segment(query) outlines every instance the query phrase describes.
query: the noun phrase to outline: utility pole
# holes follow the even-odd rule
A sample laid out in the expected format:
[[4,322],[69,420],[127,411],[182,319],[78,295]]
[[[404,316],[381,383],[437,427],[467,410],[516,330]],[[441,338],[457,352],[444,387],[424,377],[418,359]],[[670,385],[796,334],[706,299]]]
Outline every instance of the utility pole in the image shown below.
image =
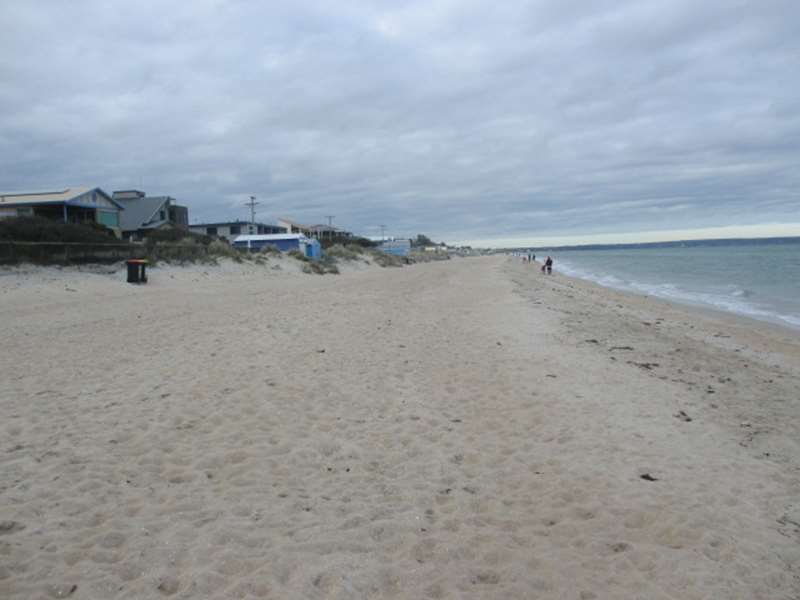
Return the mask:
[[250,196],[249,202],[246,202],[245,205],[250,207],[251,215],[251,221],[250,234],[252,234],[256,231],[255,224],[255,206],[261,203],[256,202],[256,196]]
[[385,241],[385,232],[386,226],[384,225],[379,225],[379,226],[381,230],[381,235],[382,241]]
[[332,227],[332,222],[335,217],[336,216],[330,215],[328,215],[324,217],[327,219],[328,219],[328,223],[329,227]]

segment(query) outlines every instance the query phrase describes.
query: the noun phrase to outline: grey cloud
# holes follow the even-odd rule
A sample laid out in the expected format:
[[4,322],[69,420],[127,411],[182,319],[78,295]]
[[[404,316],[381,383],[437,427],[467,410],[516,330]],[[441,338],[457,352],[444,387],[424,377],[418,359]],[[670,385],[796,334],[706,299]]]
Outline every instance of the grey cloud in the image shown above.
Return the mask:
[[398,234],[424,233],[449,239],[667,229],[796,220],[800,123],[800,87],[796,71],[800,50],[800,8],[793,2],[682,1],[520,2],[312,2],[278,3],[201,1],[189,3],[33,2],[6,1],[0,24],[0,189],[26,189],[85,183],[112,189],[141,186],[151,193],[168,193],[190,204],[193,219],[244,218],[243,199],[254,193],[262,201],[260,218],[287,215],[314,223],[333,213],[340,224],[368,234],[381,222]]

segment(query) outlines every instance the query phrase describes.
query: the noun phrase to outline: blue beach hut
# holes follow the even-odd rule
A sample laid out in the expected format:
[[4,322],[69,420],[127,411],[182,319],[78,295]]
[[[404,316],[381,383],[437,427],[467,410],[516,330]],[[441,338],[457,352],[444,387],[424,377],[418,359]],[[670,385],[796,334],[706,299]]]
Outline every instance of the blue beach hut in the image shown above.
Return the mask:
[[410,253],[411,245],[410,240],[406,239],[393,239],[384,241],[378,248],[385,253],[403,257],[407,257]]
[[269,245],[274,247],[282,252],[288,252],[294,250],[300,251],[307,257],[313,260],[317,260],[321,258],[322,254],[321,246],[318,240],[307,237],[301,234],[265,234],[263,235],[240,235],[233,242],[233,246],[237,248],[246,249],[250,251],[259,251]]

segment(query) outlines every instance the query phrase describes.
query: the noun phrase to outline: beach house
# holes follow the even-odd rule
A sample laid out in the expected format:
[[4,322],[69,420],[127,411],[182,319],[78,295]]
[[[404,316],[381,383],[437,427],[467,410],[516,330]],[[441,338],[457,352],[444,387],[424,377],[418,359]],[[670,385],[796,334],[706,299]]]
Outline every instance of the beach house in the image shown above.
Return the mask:
[[220,222],[191,224],[188,229],[195,233],[217,237],[224,239],[232,243],[239,235],[253,235],[276,234],[286,233],[287,231],[283,226],[261,223],[254,223],[243,221],[234,221],[232,222]]
[[254,251],[258,251],[262,249],[266,246],[271,246],[282,252],[287,252],[293,250],[297,250],[307,257],[315,260],[321,258],[322,252],[320,242],[316,239],[307,237],[302,234],[283,233],[281,234],[251,235],[242,235],[237,237],[233,242],[233,247]]
[[0,218],[27,216],[42,217],[67,223],[83,224],[98,223],[112,230],[117,237],[121,237],[121,213],[125,210],[122,205],[98,187],[74,187],[52,191],[9,193],[0,193]]
[[277,222],[279,226],[285,228],[286,233],[297,234],[301,234],[311,238],[315,238],[319,240],[333,240],[353,237],[352,233],[343,229],[329,225],[320,224],[314,225],[303,225],[286,218],[279,218]]
[[316,225],[308,226],[313,238],[314,237],[320,240],[331,240],[354,237],[352,233],[343,229],[329,225],[320,224]]
[[290,234],[301,234],[307,237],[313,237],[313,232],[310,226],[300,224],[287,218],[279,218],[277,221],[278,226],[284,228],[284,232]]
[[169,196],[147,196],[144,192],[137,190],[113,191],[112,198],[125,208],[121,216],[121,228],[123,236],[132,240],[142,240],[151,231],[159,229],[170,228],[188,229],[188,208],[177,204],[176,200]]

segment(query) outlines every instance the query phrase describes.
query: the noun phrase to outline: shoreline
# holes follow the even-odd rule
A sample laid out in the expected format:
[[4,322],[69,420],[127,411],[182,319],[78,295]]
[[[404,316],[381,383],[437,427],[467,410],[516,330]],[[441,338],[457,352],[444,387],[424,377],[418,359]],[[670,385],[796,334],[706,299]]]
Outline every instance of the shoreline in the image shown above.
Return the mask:
[[563,272],[559,272],[561,276],[570,278],[607,289],[634,296],[647,297],[677,305],[697,309],[702,312],[706,311],[722,315],[731,315],[735,317],[757,322],[769,324],[784,329],[788,329],[796,333],[800,333],[800,323],[794,324],[782,317],[772,313],[767,316],[756,316],[751,313],[723,308],[713,304],[695,300],[664,296],[633,289],[604,284],[589,278]]
[[593,287],[609,292],[618,294],[624,298],[635,298],[663,304],[672,308],[685,309],[689,315],[720,320],[731,326],[739,325],[745,327],[768,330],[777,335],[789,333],[794,336],[800,336],[800,326],[796,327],[784,321],[772,320],[757,317],[724,309],[707,304],[668,298],[648,293],[605,285],[592,280],[560,272],[556,268],[553,274],[581,285]]
[[0,427],[0,596],[12,598],[47,596],[114,599],[211,597],[540,598],[724,597],[791,598],[800,592],[797,567],[800,559],[800,340],[794,331],[620,292],[558,274],[547,278],[529,267],[499,256],[413,265],[402,269],[363,268],[323,277],[259,266],[173,267],[156,270],[147,286],[130,286],[118,273],[96,275],[73,271],[0,278],[0,333],[14,351],[1,356]]

